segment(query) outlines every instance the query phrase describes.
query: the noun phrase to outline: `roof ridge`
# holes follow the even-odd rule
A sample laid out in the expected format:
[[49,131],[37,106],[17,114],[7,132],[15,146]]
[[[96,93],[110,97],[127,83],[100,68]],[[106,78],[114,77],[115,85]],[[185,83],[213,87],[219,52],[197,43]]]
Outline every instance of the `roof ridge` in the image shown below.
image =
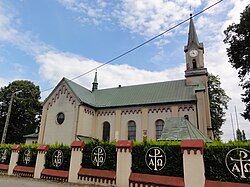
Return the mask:
[[[127,85],[123,86],[119,85],[118,87],[114,87],[99,89],[95,91],[98,91],[107,90],[111,89],[115,89],[120,88],[118,89],[122,88],[135,87],[148,85],[152,85],[165,83],[178,82],[182,82],[186,80],[187,79],[180,79],[178,80],[163,81],[159,82],[143,83],[143,84]],[[194,87],[192,84],[190,87]]]

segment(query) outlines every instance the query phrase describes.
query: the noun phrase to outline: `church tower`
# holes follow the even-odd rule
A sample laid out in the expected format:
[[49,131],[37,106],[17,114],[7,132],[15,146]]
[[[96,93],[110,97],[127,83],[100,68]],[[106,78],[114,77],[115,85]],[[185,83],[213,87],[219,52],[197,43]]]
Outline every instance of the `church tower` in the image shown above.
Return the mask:
[[207,68],[205,68],[204,59],[204,48],[203,43],[200,43],[198,39],[192,16],[192,14],[190,14],[190,20],[187,46],[184,47],[184,51],[186,56],[186,72],[185,70],[186,84],[188,86],[196,86],[195,91],[196,96],[197,100],[197,111],[198,127],[203,133],[205,135],[212,139],[213,139],[213,133],[211,125],[211,119],[209,102],[208,87],[208,77]]
[[197,35],[192,16],[192,14],[191,13],[189,28],[188,38],[188,42],[187,46],[184,47],[184,51],[186,54],[186,72],[185,70],[186,84],[189,85],[196,85],[201,84],[205,85],[207,82],[207,70],[204,66],[204,50],[203,43],[200,43],[198,39]]

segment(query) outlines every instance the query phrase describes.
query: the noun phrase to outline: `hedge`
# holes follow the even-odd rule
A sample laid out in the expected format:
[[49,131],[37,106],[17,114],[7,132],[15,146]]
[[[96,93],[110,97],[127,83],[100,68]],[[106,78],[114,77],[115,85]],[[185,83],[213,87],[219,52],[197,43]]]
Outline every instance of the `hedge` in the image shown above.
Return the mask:
[[[244,179],[240,178],[241,177],[236,177],[227,169],[225,160],[226,158],[227,153],[231,150],[235,148],[243,148],[249,151],[250,151],[250,143],[238,142],[224,143],[218,142],[215,142],[211,143],[206,143],[206,145],[204,151],[205,174],[207,180],[224,181],[231,182],[246,183],[250,184],[250,173],[248,174],[248,178]],[[233,159],[239,157],[239,155],[232,155]],[[248,170],[250,170],[250,167],[248,167]]]
[[[145,141],[140,143],[136,142],[135,142],[132,153],[132,172],[137,173],[141,173],[152,174],[161,175],[172,176],[183,177],[183,160],[181,151],[180,142],[175,141],[169,142],[171,141],[154,142],[156,141]],[[159,171],[155,171],[150,169],[149,168],[145,162],[145,156],[147,152],[151,147],[158,147],[162,149],[165,153],[166,157],[166,166]]]
[[[0,144],[0,164],[9,164],[11,155],[11,150],[13,145],[11,144]],[[5,152],[6,149],[7,151],[7,153],[6,158],[2,158],[3,155],[4,157],[3,153]]]
[[[37,145],[33,144],[29,145],[21,145],[21,149],[18,154],[19,154],[17,164],[21,166],[24,166],[35,167],[37,155]],[[31,153],[31,157],[30,161],[26,164],[23,159],[24,159],[24,154],[26,150],[27,150],[30,149]]]
[[[71,154],[71,150],[69,146],[61,145],[50,145],[48,150],[45,156],[45,168],[48,169],[63,170],[67,171],[69,170]],[[53,155],[56,150],[61,150],[63,154],[63,160],[62,164],[58,167],[55,167],[52,162],[53,158]]]
[[[116,170],[116,162],[117,158],[115,142],[107,142],[103,141],[93,140],[94,141],[87,142],[83,150],[82,167],[84,168],[88,168],[106,170]],[[100,146],[105,150],[106,154],[106,159],[103,165],[99,166],[97,166],[92,163],[91,156],[93,149],[98,146]]]

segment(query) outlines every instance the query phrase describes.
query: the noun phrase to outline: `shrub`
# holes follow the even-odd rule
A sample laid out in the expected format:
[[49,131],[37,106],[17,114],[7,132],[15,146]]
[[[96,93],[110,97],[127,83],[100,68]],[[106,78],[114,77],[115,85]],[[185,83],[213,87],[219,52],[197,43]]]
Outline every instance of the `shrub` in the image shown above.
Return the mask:
[[[210,180],[221,181],[233,182],[244,183],[249,183],[250,185],[250,178],[243,179],[239,177],[235,177],[232,173],[230,173],[226,166],[226,162],[225,161],[227,153],[231,150],[235,148],[243,148],[249,151],[250,151],[250,143],[244,142],[233,142],[224,144],[220,142],[214,142],[212,143],[206,143],[205,150],[204,148],[204,153],[205,173],[206,179]],[[233,155],[233,159],[239,157],[239,155]]]
[[[61,145],[55,144],[57,145],[50,145],[48,150],[45,156],[45,168],[50,169],[63,170],[67,171],[69,170],[71,154],[71,150],[69,146]],[[63,154],[62,163],[59,167],[54,166],[53,164],[53,160],[55,161],[56,158],[54,157],[53,159],[53,154],[54,154],[56,150],[61,150]]]
[[[139,143],[137,141],[134,145],[132,153],[132,172],[137,173],[143,173],[160,175],[173,176],[183,177],[183,160],[180,146],[180,142],[172,141],[174,142],[166,141],[157,142],[153,141],[146,141]],[[147,150],[151,148],[152,147],[158,147],[162,149],[165,153],[166,157],[166,164],[164,168],[159,171],[155,171],[150,169],[149,168],[145,162],[145,157]]]
[[[11,155],[11,150],[13,145],[11,144],[0,144],[0,164],[9,164]],[[7,149],[7,153],[6,151]]]
[[[21,150],[20,149],[19,154],[17,164],[21,166],[24,166],[35,167],[37,155],[37,145],[33,144],[31,145],[22,145]],[[30,160],[25,163],[24,158],[25,158],[24,154],[26,150],[28,150],[29,148],[31,155]]]
[[[116,151],[115,142],[107,142],[95,140],[87,143],[86,144],[83,150],[82,167],[84,168],[88,168],[106,170],[116,170],[116,158],[117,160]],[[93,149],[98,146],[100,146],[105,150],[106,154],[106,159],[103,165],[99,166],[97,166],[92,163],[91,156]]]

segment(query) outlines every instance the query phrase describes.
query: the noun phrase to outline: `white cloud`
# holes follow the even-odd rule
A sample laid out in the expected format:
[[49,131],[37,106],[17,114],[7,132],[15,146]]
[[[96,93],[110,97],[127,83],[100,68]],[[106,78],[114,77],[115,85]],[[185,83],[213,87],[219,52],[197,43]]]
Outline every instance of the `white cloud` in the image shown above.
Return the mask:
[[[153,82],[170,80],[183,78],[184,68],[184,64],[178,67],[171,69],[158,72],[153,72],[135,68],[127,64],[117,65],[107,64],[109,65],[104,66],[98,70],[99,88],[106,88],[116,86],[120,84],[125,85],[139,84]],[[45,54],[39,55],[36,60],[40,64],[40,68],[39,72],[42,78],[47,81],[50,81],[52,85],[55,85],[58,81],[64,77],[71,79],[101,65],[101,63],[72,54],[68,53],[61,53],[50,51]],[[94,78],[94,71],[76,80],[75,81],[86,87],[90,89]]]
[[87,23],[92,23],[96,25],[98,25],[101,23],[106,21],[110,21],[111,14],[107,9],[107,8],[111,3],[110,1],[106,0],[95,0],[91,1],[83,0],[58,0],[58,2],[62,4],[65,8],[78,14],[80,16],[76,19],[80,22],[84,24]]

